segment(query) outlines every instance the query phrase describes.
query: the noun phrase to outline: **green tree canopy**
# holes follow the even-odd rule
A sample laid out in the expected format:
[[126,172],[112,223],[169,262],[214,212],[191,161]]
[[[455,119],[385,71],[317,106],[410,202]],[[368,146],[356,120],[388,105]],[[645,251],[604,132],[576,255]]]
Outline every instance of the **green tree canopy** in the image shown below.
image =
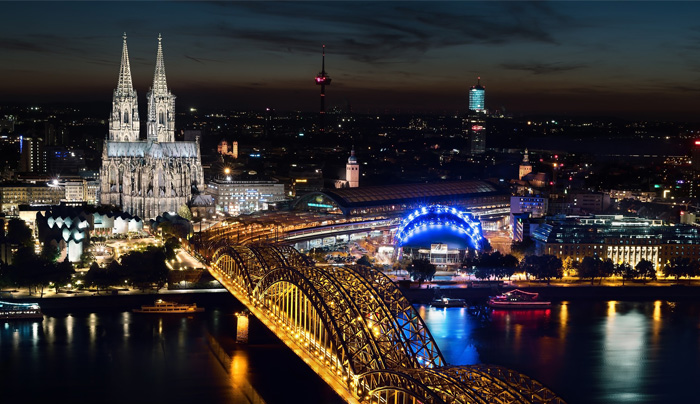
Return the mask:
[[6,240],[13,244],[17,244],[29,247],[33,245],[33,239],[31,230],[23,220],[17,218],[13,218],[8,221],[7,225],[7,229]]
[[359,265],[370,267],[372,266],[372,264],[368,255],[364,254],[356,261],[356,264]]
[[191,211],[187,205],[183,204],[178,209],[177,214],[181,217],[188,220],[192,221],[192,215]]
[[414,259],[407,269],[412,278],[420,283],[431,280],[436,273],[436,269],[435,265],[431,263],[426,259]]
[[652,262],[645,259],[641,259],[635,267],[636,270],[639,275],[640,276],[645,279],[650,278],[648,279],[656,280],[656,271]]

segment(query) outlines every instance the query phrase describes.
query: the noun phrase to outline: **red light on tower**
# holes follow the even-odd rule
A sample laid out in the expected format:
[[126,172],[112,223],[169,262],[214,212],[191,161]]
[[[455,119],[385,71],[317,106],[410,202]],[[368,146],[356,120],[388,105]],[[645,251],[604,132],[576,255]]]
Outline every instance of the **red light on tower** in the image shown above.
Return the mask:
[[700,140],[697,140],[693,143],[697,146],[700,146]]

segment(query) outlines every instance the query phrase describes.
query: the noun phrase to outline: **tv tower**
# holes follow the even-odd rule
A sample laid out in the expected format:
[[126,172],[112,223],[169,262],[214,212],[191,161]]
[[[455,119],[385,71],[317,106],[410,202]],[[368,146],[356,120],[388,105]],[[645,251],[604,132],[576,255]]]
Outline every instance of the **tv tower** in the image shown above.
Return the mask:
[[316,76],[315,81],[316,85],[321,85],[320,104],[319,127],[321,132],[324,132],[325,99],[325,86],[331,84],[331,78],[326,74],[325,69],[325,45],[323,45],[322,58],[322,69],[320,73]]

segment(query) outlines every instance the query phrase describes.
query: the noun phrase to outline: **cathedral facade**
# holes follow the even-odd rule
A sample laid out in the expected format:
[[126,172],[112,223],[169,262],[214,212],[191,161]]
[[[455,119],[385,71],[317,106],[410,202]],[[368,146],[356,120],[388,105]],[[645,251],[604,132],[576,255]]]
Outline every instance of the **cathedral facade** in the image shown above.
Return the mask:
[[146,139],[140,139],[140,122],[137,97],[132,81],[125,34],[118,85],[113,94],[112,112],[109,121],[109,132],[104,144],[100,174],[99,204],[120,207],[123,211],[146,220],[154,218],[165,212],[177,212],[180,207],[189,204],[192,198],[204,185],[199,142],[175,141],[175,96],[168,90],[165,72],[161,39],[159,34],[155,72],[152,87],[147,96],[148,102],[146,128]]

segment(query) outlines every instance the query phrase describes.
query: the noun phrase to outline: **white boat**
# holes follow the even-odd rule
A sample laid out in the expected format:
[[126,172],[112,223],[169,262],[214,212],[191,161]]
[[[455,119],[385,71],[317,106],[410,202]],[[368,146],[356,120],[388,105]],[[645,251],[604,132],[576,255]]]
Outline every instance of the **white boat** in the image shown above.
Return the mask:
[[501,295],[489,298],[488,305],[493,308],[506,309],[545,309],[551,307],[551,302],[547,301],[542,301],[538,299],[538,293],[526,292],[515,289]]
[[189,314],[203,312],[205,308],[199,307],[195,304],[180,304],[172,302],[168,302],[158,298],[153,305],[142,305],[140,309],[134,309],[133,313],[143,313],[166,314]]
[[464,307],[466,305],[466,301],[464,299],[460,299],[443,297],[442,298],[436,299],[432,301],[431,306],[438,308],[460,307]]
[[13,303],[0,301],[0,320],[13,320],[32,319],[43,320],[43,314],[41,311],[40,306],[36,303]]

